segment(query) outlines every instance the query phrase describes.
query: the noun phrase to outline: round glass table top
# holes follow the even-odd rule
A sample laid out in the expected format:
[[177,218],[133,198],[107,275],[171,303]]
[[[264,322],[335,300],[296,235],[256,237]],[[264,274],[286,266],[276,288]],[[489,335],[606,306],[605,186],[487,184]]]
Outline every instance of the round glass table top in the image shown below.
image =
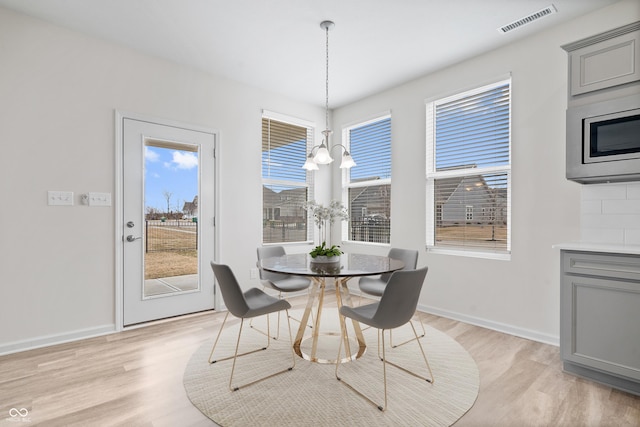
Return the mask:
[[278,257],[263,258],[260,262],[260,267],[265,270],[270,272],[304,276],[327,277],[349,277],[375,275],[392,272],[404,268],[404,262],[384,256],[369,255],[365,254],[349,254],[345,253],[340,256],[338,262],[323,263],[317,262],[308,254],[291,254]]

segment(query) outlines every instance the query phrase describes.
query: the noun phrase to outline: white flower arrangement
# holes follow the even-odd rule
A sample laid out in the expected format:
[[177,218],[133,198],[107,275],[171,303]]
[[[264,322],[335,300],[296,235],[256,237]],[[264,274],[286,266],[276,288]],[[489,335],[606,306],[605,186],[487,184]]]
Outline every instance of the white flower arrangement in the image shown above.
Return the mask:
[[324,242],[326,242],[326,231],[336,220],[345,221],[349,219],[348,211],[344,205],[339,200],[332,200],[327,208],[324,206],[312,200],[304,203],[303,208],[312,214],[315,223],[318,228],[320,238]]

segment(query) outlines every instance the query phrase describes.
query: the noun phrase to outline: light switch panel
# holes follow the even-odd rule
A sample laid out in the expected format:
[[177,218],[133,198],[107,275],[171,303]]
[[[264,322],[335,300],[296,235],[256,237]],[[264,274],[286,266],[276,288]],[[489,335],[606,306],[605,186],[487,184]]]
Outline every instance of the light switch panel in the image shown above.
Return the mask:
[[111,193],[88,192],[88,206],[111,206]]
[[53,206],[73,206],[74,193],[70,191],[48,191],[48,205]]

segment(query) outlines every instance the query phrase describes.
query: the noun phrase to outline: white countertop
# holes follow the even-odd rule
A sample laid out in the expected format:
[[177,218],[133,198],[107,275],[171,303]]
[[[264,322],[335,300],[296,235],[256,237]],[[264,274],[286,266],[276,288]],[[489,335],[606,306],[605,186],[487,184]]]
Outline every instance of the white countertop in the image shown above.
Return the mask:
[[573,242],[571,243],[563,243],[552,245],[553,248],[564,250],[570,250],[592,252],[615,253],[640,255],[640,245],[609,244],[605,243],[581,242]]

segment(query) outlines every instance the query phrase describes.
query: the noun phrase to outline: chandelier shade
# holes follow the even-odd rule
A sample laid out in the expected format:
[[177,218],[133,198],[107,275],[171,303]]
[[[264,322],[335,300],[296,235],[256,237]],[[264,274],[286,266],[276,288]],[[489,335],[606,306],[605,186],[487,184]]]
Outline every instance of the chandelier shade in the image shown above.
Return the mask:
[[310,153],[307,157],[306,161],[302,167],[305,169],[310,171],[315,170],[319,170],[318,164],[314,161],[313,157],[314,156]]
[[313,158],[313,160],[315,163],[323,165],[332,163],[333,162],[333,158],[331,158],[329,151],[323,142],[319,147],[318,150]]
[[342,161],[340,167],[340,168],[345,169],[349,169],[352,167],[357,165],[348,151],[345,151],[343,154]]

